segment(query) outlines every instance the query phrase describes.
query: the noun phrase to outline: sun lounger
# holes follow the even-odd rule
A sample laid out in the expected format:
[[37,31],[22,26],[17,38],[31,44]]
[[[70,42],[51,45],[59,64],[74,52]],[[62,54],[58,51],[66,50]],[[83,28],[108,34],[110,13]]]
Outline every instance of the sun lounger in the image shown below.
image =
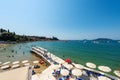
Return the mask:
[[18,64],[12,66],[13,69],[16,68],[20,67],[20,65]]
[[10,66],[8,65],[4,65],[6,66],[1,66],[1,69],[4,70],[10,68]]

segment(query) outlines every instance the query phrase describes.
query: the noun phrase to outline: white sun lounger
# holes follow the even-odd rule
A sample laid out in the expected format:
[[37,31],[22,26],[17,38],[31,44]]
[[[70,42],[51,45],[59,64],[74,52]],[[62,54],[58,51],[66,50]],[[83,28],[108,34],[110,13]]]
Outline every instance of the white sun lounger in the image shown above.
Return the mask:
[[10,66],[8,65],[4,65],[6,66],[1,66],[1,68],[2,70],[10,68]]
[[20,61],[16,61],[11,64],[16,64],[20,63]]
[[20,65],[18,64],[12,66],[13,69],[16,68],[20,67]]

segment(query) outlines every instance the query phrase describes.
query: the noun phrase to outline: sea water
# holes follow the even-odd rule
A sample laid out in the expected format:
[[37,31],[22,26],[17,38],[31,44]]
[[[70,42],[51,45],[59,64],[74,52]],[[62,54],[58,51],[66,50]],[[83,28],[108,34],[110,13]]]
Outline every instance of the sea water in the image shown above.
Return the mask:
[[31,60],[35,60],[39,58],[34,55],[35,54],[30,53],[31,48],[34,46],[40,46],[46,49],[50,52],[57,56],[58,56],[63,59],[68,58],[69,58],[74,62],[85,65],[87,62],[91,62],[96,64],[98,66],[102,65],[109,66],[112,70],[119,69],[120,69],[120,43],[111,43],[113,42],[107,43],[95,43],[91,41],[86,41],[86,42],[78,40],[71,40],[69,41],[43,41],[33,42],[17,44],[13,44],[9,45],[4,49],[4,48],[0,48],[0,62],[13,61],[19,60],[21,61],[26,59]]

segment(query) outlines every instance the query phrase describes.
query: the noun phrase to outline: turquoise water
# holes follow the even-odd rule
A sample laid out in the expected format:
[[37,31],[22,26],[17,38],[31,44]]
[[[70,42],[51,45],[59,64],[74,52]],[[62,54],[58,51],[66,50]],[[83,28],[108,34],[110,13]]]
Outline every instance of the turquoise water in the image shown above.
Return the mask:
[[[56,41],[52,42],[48,41],[42,42],[43,41],[39,42],[34,42],[18,44],[10,45],[6,47],[6,50],[2,49],[0,49],[0,61],[4,62],[9,60],[12,61],[18,60],[22,60],[26,59],[33,60],[37,59],[37,57],[35,55],[30,53],[30,50],[32,46],[40,46],[47,49],[47,50],[56,55],[64,59],[67,58],[71,58],[73,62],[74,61],[81,64],[85,65],[86,62],[91,62],[95,63],[98,67],[100,65],[104,65],[108,66],[114,70],[115,69],[120,69],[120,43],[102,43],[96,44],[92,42],[89,41],[85,43],[82,41]],[[14,57],[13,57],[7,58],[9,57],[6,57],[10,55],[14,55]],[[14,52],[10,51],[13,50],[14,50]],[[16,52],[17,50],[17,54]]]

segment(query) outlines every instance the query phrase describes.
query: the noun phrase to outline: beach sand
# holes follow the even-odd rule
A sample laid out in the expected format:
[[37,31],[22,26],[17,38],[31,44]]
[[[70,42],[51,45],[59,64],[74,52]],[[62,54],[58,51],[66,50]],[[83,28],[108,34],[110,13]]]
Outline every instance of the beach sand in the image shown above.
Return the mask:
[[[33,61],[29,61],[28,64],[29,62],[31,67],[32,66],[37,65],[41,67],[36,69],[34,68],[35,75],[36,74],[41,73],[43,71],[50,66],[48,65],[50,64],[48,64],[44,61],[44,64],[39,64],[41,63],[34,64]],[[11,67],[13,64],[11,63],[7,65],[10,65],[10,67],[9,69],[3,70],[0,69],[0,72],[8,71],[9,70],[13,70]],[[20,64],[20,67],[24,67],[24,65],[20,60],[19,66]],[[46,67],[46,63],[47,65]]]
[[0,47],[4,47],[8,45],[9,44],[6,44],[0,43]]

